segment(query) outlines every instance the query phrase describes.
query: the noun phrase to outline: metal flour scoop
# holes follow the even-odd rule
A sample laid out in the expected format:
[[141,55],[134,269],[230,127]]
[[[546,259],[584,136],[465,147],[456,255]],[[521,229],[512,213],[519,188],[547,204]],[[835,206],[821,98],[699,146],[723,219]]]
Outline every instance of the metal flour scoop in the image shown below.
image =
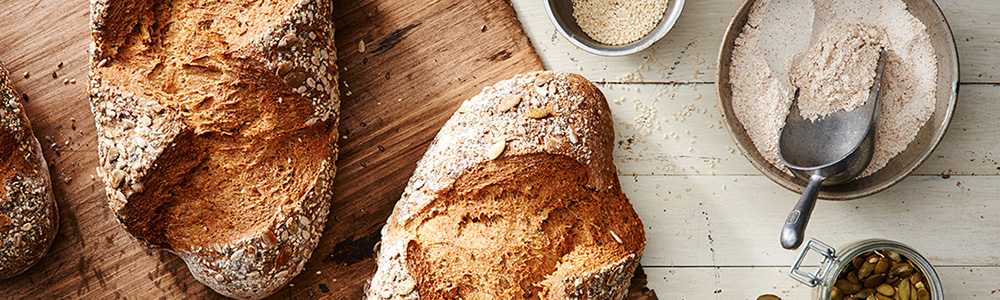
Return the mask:
[[817,196],[822,185],[833,185],[850,181],[860,174],[868,165],[873,155],[875,132],[879,110],[878,102],[886,59],[886,50],[881,50],[876,69],[876,76],[867,100],[862,106],[850,111],[837,111],[815,121],[802,118],[797,105],[793,103],[779,138],[779,154],[782,161],[795,176],[809,181],[800,199],[791,212],[783,225],[780,237],[781,245],[787,249],[795,249],[802,243],[805,228],[815,205]]

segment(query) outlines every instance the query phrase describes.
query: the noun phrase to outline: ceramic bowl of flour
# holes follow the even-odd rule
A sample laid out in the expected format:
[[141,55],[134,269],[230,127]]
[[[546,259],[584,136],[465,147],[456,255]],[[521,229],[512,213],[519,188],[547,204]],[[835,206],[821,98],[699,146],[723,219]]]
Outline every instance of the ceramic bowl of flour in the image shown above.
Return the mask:
[[[883,159],[883,167],[860,178],[845,184],[823,187],[818,198],[832,200],[846,200],[868,196],[884,190],[901,181],[919,167],[931,154],[940,142],[948,128],[956,103],[959,77],[957,49],[949,24],[934,0],[902,0],[906,5],[906,11],[926,26],[926,33],[929,37],[929,44],[933,47],[936,70],[926,73],[924,78],[925,86],[935,86],[935,90],[927,90],[926,99],[933,99],[933,111],[922,126],[911,127],[911,140],[900,153]],[[777,1],[769,3],[791,2],[795,0],[746,0],[731,21],[724,37],[718,59],[716,79],[720,107],[730,134],[746,158],[767,177],[784,187],[798,193],[803,191],[807,182],[796,178],[774,164],[772,149],[759,150],[754,141],[761,142],[761,131],[757,125],[744,126],[735,109],[745,117],[745,102],[740,102],[734,108],[734,89],[740,96],[735,98],[745,99],[748,92],[745,79],[731,78],[735,63],[745,65],[734,68],[746,70],[745,51],[737,51],[739,62],[733,62],[737,39],[748,22],[755,1]],[[782,33],[776,36],[798,35],[801,31]],[[856,0],[841,0],[842,3],[861,3]],[[796,26],[783,26],[784,30],[795,30]],[[762,91],[758,97],[767,98],[767,94]],[[902,30],[907,28],[892,28],[885,31]],[[787,20],[797,16],[781,16]],[[734,81],[743,85],[734,87]],[[761,68],[766,68],[768,64],[760,64]],[[880,14],[874,18],[886,18]],[[785,64],[793,64],[789,58]]]

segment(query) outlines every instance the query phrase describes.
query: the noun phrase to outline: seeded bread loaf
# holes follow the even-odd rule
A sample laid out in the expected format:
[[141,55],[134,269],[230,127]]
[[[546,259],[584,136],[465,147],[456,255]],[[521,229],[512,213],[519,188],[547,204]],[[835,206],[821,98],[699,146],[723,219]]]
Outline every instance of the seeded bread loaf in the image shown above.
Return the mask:
[[20,102],[20,96],[11,87],[8,72],[0,62],[0,181],[3,190],[0,194],[0,280],[15,276],[23,272],[40,260],[47,252],[57,232],[58,224],[58,210],[53,195],[48,168],[39,143],[33,134],[30,123]]
[[608,104],[599,89],[578,74],[542,72],[521,75],[484,89],[482,93],[465,102],[441,130],[420,162],[382,232],[376,272],[366,293],[366,299],[622,299],[626,294],[630,279],[643,251],[645,240],[642,224],[620,188],[612,158],[614,133]]
[[316,247],[328,214],[335,166],[339,102],[331,0],[212,1],[93,0],[91,9],[93,39],[89,93],[99,135],[100,174],[104,181],[111,208],[126,231],[148,245],[173,252],[182,258],[195,278],[225,296],[237,298],[261,298],[271,294],[300,272]]

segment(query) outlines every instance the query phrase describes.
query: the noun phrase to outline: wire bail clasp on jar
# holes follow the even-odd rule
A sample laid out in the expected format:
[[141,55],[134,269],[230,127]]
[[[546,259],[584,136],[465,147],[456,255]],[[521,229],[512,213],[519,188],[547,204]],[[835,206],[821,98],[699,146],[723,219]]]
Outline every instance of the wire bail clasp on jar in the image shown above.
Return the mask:
[[[835,265],[836,257],[836,249],[814,238],[810,238],[803,249],[799,253],[795,262],[791,267],[788,275],[794,279],[805,284],[810,287],[814,287],[822,283],[824,278],[828,276]],[[820,267],[814,273],[805,272],[799,269],[804,259],[809,251],[814,251],[820,254],[823,258],[820,262]]]

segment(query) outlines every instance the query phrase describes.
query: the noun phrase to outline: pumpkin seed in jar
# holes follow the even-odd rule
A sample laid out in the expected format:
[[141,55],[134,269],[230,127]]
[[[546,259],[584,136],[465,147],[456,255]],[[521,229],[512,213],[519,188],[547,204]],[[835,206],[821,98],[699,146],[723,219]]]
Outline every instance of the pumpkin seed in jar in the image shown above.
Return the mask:
[[898,290],[900,300],[901,299],[910,299],[911,293],[911,288],[910,284],[908,280],[904,280],[899,283],[899,284],[897,288]]
[[829,294],[831,300],[865,300],[869,299],[880,300],[930,300],[930,294],[927,288],[924,275],[911,261],[895,252],[884,250],[876,250],[856,257],[841,270]]
[[914,269],[912,266],[907,263],[899,262],[901,263],[895,263],[890,270],[889,274],[892,276],[903,277],[908,276],[913,273]]
[[854,295],[855,298],[867,298],[871,296],[876,293],[875,289],[873,288],[866,288],[862,289],[856,293]]
[[902,256],[898,253],[894,251],[889,250],[885,250],[884,252],[886,256],[886,257],[890,258],[893,262],[901,262],[902,260]]
[[875,274],[866,278],[864,284],[865,287],[872,288],[876,287],[883,283],[885,283],[885,274]]
[[852,261],[852,265],[855,269],[860,268],[863,263],[865,260],[865,258],[858,256],[859,257],[855,257]]
[[856,284],[860,284],[861,283],[856,273],[854,272],[850,272],[846,277],[847,280],[851,282]]
[[886,283],[882,283],[876,287],[876,291],[880,294],[887,296],[891,296],[895,295],[895,288],[892,286]]
[[832,300],[844,300],[844,293],[836,286],[831,289],[830,298]]
[[864,262],[858,270],[857,274],[859,278],[865,278],[869,275],[874,271],[875,264],[869,259]]
[[857,292],[863,288],[860,284],[852,282],[846,279],[842,278],[843,279],[838,279],[835,283],[835,287],[840,289],[843,293],[848,294],[853,294]]
[[928,291],[925,289],[919,289],[917,293],[917,299],[920,300],[929,300],[931,299],[929,291]]
[[874,273],[884,273],[889,270],[890,265],[889,260],[890,259],[884,258],[879,258],[879,259],[874,268]]

